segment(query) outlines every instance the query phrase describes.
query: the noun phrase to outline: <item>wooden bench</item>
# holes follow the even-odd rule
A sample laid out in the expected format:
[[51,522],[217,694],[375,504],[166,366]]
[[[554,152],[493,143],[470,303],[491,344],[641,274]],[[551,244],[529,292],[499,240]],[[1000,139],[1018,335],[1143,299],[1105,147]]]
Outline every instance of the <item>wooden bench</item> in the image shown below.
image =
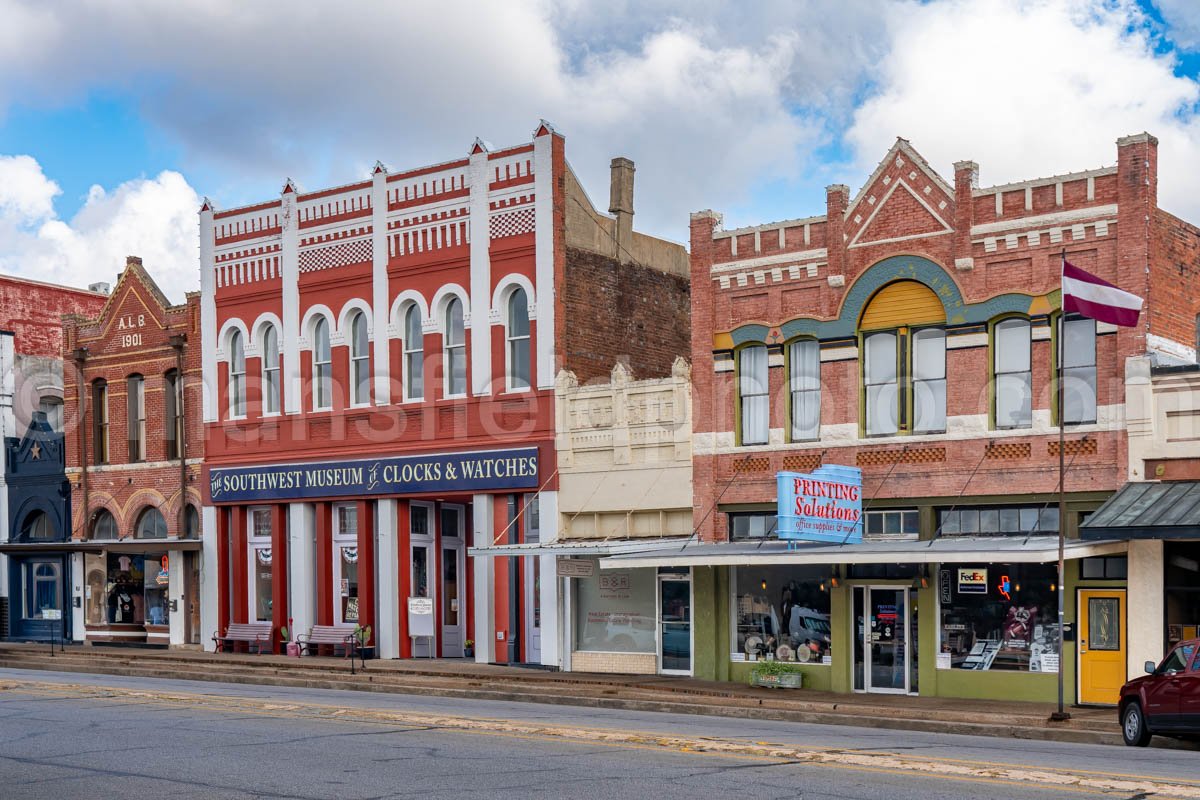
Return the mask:
[[353,627],[328,625],[314,625],[307,635],[299,634],[296,639],[302,653],[306,651],[311,655],[319,654],[319,648],[323,646],[330,647],[336,656],[341,648],[343,657],[352,657],[360,648],[360,644],[356,639]]
[[257,654],[261,654],[265,645],[269,652],[273,647],[271,622],[257,622],[255,623],[230,623],[223,637],[218,631],[213,637],[217,652],[234,652],[238,643],[245,643],[249,652],[252,646]]

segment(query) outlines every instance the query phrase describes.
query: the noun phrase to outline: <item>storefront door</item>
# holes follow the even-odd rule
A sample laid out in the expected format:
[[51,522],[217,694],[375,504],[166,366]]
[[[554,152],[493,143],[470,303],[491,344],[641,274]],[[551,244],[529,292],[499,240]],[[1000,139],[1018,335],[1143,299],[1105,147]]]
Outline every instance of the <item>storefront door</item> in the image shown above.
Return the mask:
[[65,626],[67,615],[64,610],[64,582],[63,558],[50,558],[42,559],[32,558],[20,562],[21,598],[13,633],[20,637],[35,639],[65,636]]
[[690,675],[692,671],[692,624],[690,611],[691,601],[691,583],[689,574],[662,574],[658,576],[659,671],[664,674]]
[[[411,587],[410,596],[417,598],[430,598],[436,600],[431,592],[436,584],[431,580],[433,566],[431,556],[432,545],[428,544],[413,544],[411,551]],[[414,637],[413,644],[413,657],[432,657],[432,637]]]
[[1117,705],[1120,689],[1126,680],[1125,590],[1079,590],[1078,595],[1079,630],[1078,645],[1080,669],[1079,676],[1079,702],[1085,704]]
[[527,663],[540,663],[541,657],[540,637],[541,633],[540,584],[540,557],[536,556],[525,557],[525,596],[526,620],[528,649],[526,659]]
[[907,587],[885,586],[868,586],[855,588],[857,629],[856,654],[856,686],[869,692],[892,693],[906,693],[910,691],[910,665],[912,656],[910,618],[907,608]]
[[442,506],[440,515],[441,553],[439,568],[441,573],[440,586],[441,620],[441,657],[462,658],[465,635],[465,606],[463,601],[464,575],[465,508],[461,506],[447,504]]

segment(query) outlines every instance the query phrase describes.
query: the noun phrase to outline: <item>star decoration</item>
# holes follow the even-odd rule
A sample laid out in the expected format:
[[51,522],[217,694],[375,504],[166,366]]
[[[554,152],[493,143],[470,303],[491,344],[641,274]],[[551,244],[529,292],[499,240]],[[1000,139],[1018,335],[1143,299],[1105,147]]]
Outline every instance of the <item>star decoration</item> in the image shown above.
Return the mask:
[[32,446],[30,451],[33,459],[36,460],[40,460],[41,453],[41,449],[40,444],[35,442]]

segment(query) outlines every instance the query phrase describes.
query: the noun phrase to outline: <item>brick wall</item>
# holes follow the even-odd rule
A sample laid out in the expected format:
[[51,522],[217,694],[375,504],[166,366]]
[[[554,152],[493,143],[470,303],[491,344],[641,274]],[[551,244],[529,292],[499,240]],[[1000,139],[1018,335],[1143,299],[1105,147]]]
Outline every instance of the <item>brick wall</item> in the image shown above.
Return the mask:
[[1160,301],[1151,303],[1148,310],[1149,329],[1151,333],[1189,347],[1195,347],[1197,342],[1197,316],[1200,312],[1200,292],[1195,291],[1200,275],[1200,228],[1159,209],[1154,216],[1150,287],[1152,298]]
[[608,378],[614,363],[627,362],[635,378],[669,377],[675,359],[689,351],[690,312],[688,279],[636,264],[622,264],[611,258],[574,248],[567,250],[565,273],[560,302],[565,334],[558,344],[564,368],[573,371],[581,383]]

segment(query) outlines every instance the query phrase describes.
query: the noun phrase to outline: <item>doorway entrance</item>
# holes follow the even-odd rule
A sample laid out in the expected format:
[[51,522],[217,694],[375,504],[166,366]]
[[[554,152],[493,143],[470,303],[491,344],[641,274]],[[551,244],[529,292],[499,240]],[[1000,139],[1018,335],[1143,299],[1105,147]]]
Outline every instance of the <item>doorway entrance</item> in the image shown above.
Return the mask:
[[1079,626],[1078,642],[1079,672],[1079,702],[1083,704],[1114,705],[1118,703],[1121,688],[1126,680],[1126,657],[1125,590],[1079,590],[1077,595]]
[[890,586],[854,586],[855,632],[855,689],[859,691],[898,694],[914,692],[916,688],[914,669],[916,662],[914,645],[916,634],[914,619],[915,603],[910,603],[910,587]]
[[658,574],[657,613],[659,624],[659,645],[658,662],[659,672],[663,674],[692,675],[692,652],[691,583],[689,570],[676,573],[662,573]]
[[440,595],[441,611],[441,657],[463,658],[465,634],[465,608],[463,604],[462,578],[464,574],[465,510],[463,506],[446,504],[441,507],[440,521],[441,549],[440,569],[441,573]]

